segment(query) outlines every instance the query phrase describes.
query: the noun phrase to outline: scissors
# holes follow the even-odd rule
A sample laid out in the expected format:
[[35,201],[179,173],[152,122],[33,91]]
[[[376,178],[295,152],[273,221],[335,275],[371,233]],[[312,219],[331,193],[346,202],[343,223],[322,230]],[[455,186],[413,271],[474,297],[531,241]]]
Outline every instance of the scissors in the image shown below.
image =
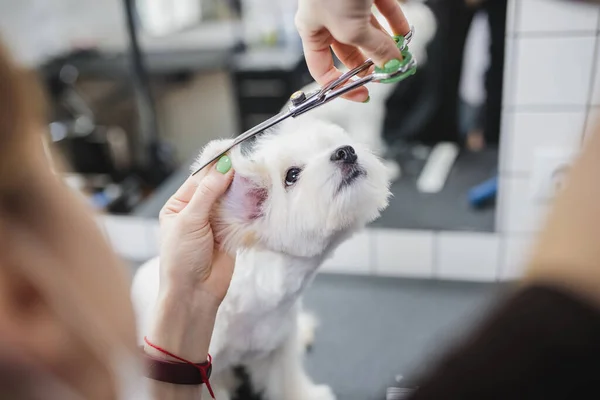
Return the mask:
[[408,46],[413,36],[414,28],[413,26],[406,36],[397,35],[393,37],[402,53],[403,59],[399,63],[388,68],[386,63],[386,68],[375,67],[374,72],[365,76],[354,79],[359,74],[369,69],[374,64],[371,59],[367,59],[364,63],[345,73],[335,80],[321,88],[307,94],[302,91],[295,92],[290,98],[290,103],[287,110],[280,113],[248,130],[237,137],[231,145],[216,156],[195,170],[192,174],[193,176],[228,152],[232,148],[290,117],[296,117],[305,113],[365,84],[372,82],[391,83],[400,81],[416,73],[417,62],[408,50]]

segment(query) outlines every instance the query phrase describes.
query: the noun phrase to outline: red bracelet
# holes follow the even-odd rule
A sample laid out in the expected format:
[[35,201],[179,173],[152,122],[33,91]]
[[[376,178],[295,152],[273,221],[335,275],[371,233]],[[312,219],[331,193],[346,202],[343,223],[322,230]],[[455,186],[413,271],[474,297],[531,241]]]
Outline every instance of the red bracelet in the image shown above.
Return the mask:
[[208,360],[203,363],[197,364],[179,357],[160,347],[153,344],[144,336],[145,343],[155,349],[182,362],[169,361],[153,357],[144,352],[147,377],[152,379],[174,384],[187,385],[197,385],[206,384],[208,390],[213,399],[215,398],[209,379],[212,371],[212,357],[208,353]]

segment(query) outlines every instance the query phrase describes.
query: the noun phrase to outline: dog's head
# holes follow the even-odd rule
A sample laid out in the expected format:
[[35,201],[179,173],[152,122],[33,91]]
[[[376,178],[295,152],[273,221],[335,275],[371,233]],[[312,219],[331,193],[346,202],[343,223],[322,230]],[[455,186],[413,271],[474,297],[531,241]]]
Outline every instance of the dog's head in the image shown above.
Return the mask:
[[[306,257],[320,255],[339,234],[358,229],[377,218],[387,205],[390,193],[386,170],[378,158],[358,143],[354,143],[344,131],[335,125],[311,119],[285,121],[275,130],[259,136],[248,151],[244,151],[237,146],[230,153],[235,174],[230,187],[220,202],[213,217],[213,226],[216,231],[217,239],[227,251],[234,252],[240,248],[258,247],[295,256]],[[194,167],[209,159],[225,147],[231,141],[217,141],[209,144]]]

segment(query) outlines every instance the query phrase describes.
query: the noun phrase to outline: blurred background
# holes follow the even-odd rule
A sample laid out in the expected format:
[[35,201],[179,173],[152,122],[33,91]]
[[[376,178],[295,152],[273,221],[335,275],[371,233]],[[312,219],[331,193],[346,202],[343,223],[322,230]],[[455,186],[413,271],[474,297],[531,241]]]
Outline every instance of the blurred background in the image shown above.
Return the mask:
[[[339,98],[321,113],[373,147],[387,163],[393,178],[393,201],[379,220],[341,246],[325,265],[305,301],[323,320],[313,352],[306,361],[314,378],[331,384],[340,399],[382,399],[388,386],[400,385],[424,367],[440,346],[462,332],[504,287],[504,283],[519,278],[529,244],[571,163],[600,111],[600,7],[579,2],[548,0],[400,0],[416,34],[411,48],[420,64],[418,74],[396,85],[373,87],[370,104],[349,104]],[[48,93],[51,109],[47,137],[70,163],[64,179],[99,211],[98,222],[117,252],[134,268],[157,253],[159,241],[158,211],[188,175],[190,163],[207,141],[239,134],[279,112],[293,92],[312,83],[293,22],[297,0],[0,0],[0,35],[20,63],[38,72]],[[371,365],[359,380],[352,378],[356,365]]]

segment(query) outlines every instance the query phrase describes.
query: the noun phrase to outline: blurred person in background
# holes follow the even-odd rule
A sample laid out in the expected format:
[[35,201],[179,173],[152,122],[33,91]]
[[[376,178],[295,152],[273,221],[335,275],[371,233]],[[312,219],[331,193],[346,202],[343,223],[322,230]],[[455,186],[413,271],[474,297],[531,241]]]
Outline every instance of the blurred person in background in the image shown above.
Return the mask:
[[[42,139],[45,128],[44,110],[34,78],[15,67],[4,51],[0,51],[0,276],[0,397],[10,399],[199,399],[199,388],[140,379],[143,373],[140,366],[127,272],[109,247],[96,224],[90,208],[61,181],[48,162]],[[443,359],[428,377],[423,377],[412,399],[551,399],[600,398],[597,375],[600,365],[600,206],[600,183],[595,173],[600,170],[600,131],[586,144],[552,210],[530,258],[524,279],[475,332]],[[179,356],[199,362],[205,361],[216,311],[227,290],[235,261],[216,250],[208,218],[212,205],[228,186],[234,170],[222,174],[211,167],[202,175],[188,179],[162,210],[161,298],[151,335],[155,342]],[[338,76],[325,49],[332,44],[349,66],[360,63],[370,54],[379,65],[398,55],[391,39],[378,34],[370,16],[371,0],[301,0],[297,23],[305,44],[307,60],[316,79],[323,82]],[[408,26],[395,2],[378,1],[396,33],[406,33]],[[348,96],[360,102],[368,95],[365,87]],[[146,348],[154,357],[167,357]]]

